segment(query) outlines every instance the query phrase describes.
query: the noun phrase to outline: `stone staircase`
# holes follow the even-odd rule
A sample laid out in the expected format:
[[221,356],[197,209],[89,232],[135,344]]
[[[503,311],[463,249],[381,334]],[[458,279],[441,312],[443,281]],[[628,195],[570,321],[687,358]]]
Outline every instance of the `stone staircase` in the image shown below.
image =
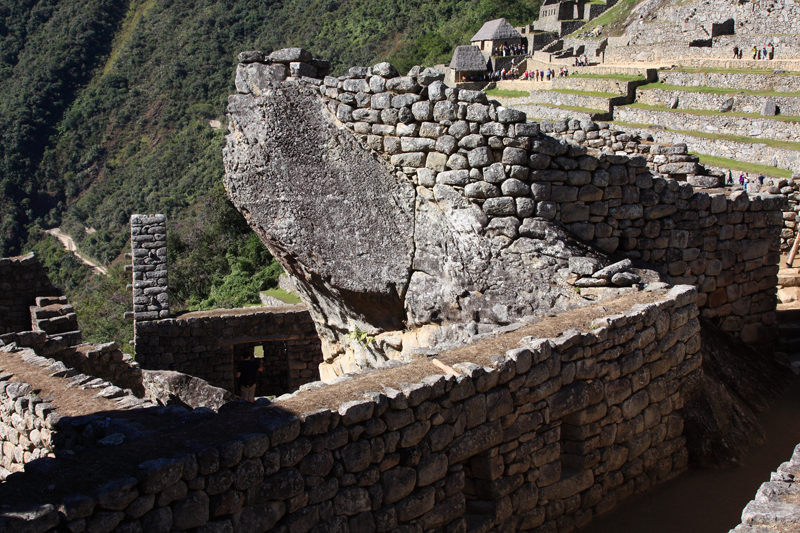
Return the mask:
[[54,297],[37,297],[35,306],[30,307],[32,331],[46,333],[47,339],[40,355],[47,355],[61,351],[69,347],[76,346],[82,343],[82,334],[79,328],[77,314],[64,296]]

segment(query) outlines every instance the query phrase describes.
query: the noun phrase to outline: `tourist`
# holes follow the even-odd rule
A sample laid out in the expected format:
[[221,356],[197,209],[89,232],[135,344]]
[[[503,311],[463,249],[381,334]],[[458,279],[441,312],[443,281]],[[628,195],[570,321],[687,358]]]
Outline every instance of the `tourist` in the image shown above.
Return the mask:
[[240,361],[238,365],[238,370],[235,377],[239,379],[242,399],[249,402],[253,402],[258,379],[258,373],[263,371],[263,366],[252,360],[252,354],[248,351],[245,356],[244,360]]
[[739,179],[739,183],[741,187],[744,187],[745,180],[745,176],[744,173],[740,173]]
[[765,177],[762,174],[758,176],[759,190],[763,187]]
[[726,183],[728,186],[732,186],[733,184],[733,177],[732,172],[729,168],[729,170],[727,178],[727,183]]
[[767,44],[767,54],[768,54],[766,59],[771,60],[774,58],[774,48],[771,42]]
[[762,60],[768,60],[767,49],[766,47],[762,47]]
[[733,49],[733,58],[736,59],[738,58],[739,54],[739,49],[737,45],[735,45]]
[[753,46],[752,51],[752,59],[755,60],[757,59],[758,50],[757,50],[756,46]]

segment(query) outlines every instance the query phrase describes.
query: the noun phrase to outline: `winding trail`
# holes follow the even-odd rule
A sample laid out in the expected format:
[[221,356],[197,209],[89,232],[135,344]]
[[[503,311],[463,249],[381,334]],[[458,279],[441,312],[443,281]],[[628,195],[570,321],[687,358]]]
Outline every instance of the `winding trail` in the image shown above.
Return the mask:
[[85,264],[91,267],[95,272],[104,275],[108,275],[108,269],[94,262],[90,259],[84,256],[79,253],[73,239],[68,235],[64,233],[58,228],[46,230],[47,233],[57,238],[67,250],[71,252]]

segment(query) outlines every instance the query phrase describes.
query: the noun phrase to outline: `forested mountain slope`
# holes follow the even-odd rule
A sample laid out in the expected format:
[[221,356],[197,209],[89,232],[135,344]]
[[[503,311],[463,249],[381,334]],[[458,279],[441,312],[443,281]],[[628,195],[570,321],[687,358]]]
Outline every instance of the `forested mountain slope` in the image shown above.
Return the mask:
[[[221,158],[226,97],[234,91],[233,78],[237,52],[250,49],[271,50],[286,46],[302,46],[331,61],[337,74],[354,64],[368,65],[388,58],[402,71],[417,63],[430,64],[447,59],[456,44],[463,44],[485,20],[503,16],[515,23],[531,22],[536,16],[540,0],[266,0],[0,0],[0,183],[0,257],[20,252],[30,228],[62,225],[72,235],[84,253],[108,263],[122,251],[127,239],[125,228],[131,212],[165,212],[173,220],[181,219],[188,208],[199,205],[223,173]],[[224,120],[222,129],[210,128],[209,119]],[[86,235],[84,227],[97,229]]]

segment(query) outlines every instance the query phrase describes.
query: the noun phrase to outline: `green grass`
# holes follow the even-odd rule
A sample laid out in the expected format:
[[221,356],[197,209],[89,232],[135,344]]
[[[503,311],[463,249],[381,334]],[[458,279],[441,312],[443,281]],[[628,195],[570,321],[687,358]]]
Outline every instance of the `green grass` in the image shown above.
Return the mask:
[[680,91],[698,93],[704,93],[724,95],[748,95],[778,97],[800,97],[800,91],[794,92],[779,92],[771,90],[757,91],[740,89],[740,90],[726,88],[703,86],[691,87],[670,85],[659,82],[655,82],[640,86],[637,89],[650,90],[658,89],[670,91]]
[[[694,68],[684,67],[686,68],[668,69],[661,69],[664,70],[668,70],[671,72],[705,73],[738,73],[742,74],[773,75],[773,74],[775,69],[770,68],[764,69],[736,69],[714,68]],[[787,76],[791,75],[795,76],[800,75],[800,72],[788,71],[780,74],[774,74],[775,75],[780,75]]]
[[[774,140],[770,139],[756,138],[726,134],[719,134],[666,128],[663,131],[694,137],[716,140],[721,140],[751,144],[758,144],[765,145],[770,147],[800,151],[800,143],[796,142]],[[609,122],[616,125],[642,129],[649,129],[651,125],[618,121]]]
[[610,98],[615,98],[621,96],[620,94],[604,92],[594,91],[589,91],[566,89],[550,89],[549,92],[555,92],[565,94],[571,94],[587,96],[595,97]]
[[600,79],[610,79],[620,81],[638,81],[646,79],[644,75],[636,75],[614,74],[598,74],[580,73],[575,74],[570,74],[569,78],[577,78]]
[[279,288],[265,290],[261,292],[266,295],[271,296],[288,304],[297,304],[301,303],[301,299],[295,295],[284,290]]
[[515,97],[525,97],[530,96],[530,91],[512,90],[497,89],[494,89],[486,91],[487,96],[494,97],[514,98]]
[[632,103],[621,107],[627,107],[655,111],[676,113],[700,116],[723,116],[747,118],[752,118],[760,120],[773,120],[783,122],[800,122],[800,117],[796,116],[777,115],[773,116],[764,116],[754,113],[728,112],[724,113],[716,110],[673,109],[666,107],[656,106],[640,103]]
[[699,158],[701,164],[708,166],[712,166],[745,172],[752,174],[763,174],[770,177],[777,177],[791,179],[793,172],[789,170],[781,169],[771,166],[754,164],[718,157],[695,153],[691,153]]

